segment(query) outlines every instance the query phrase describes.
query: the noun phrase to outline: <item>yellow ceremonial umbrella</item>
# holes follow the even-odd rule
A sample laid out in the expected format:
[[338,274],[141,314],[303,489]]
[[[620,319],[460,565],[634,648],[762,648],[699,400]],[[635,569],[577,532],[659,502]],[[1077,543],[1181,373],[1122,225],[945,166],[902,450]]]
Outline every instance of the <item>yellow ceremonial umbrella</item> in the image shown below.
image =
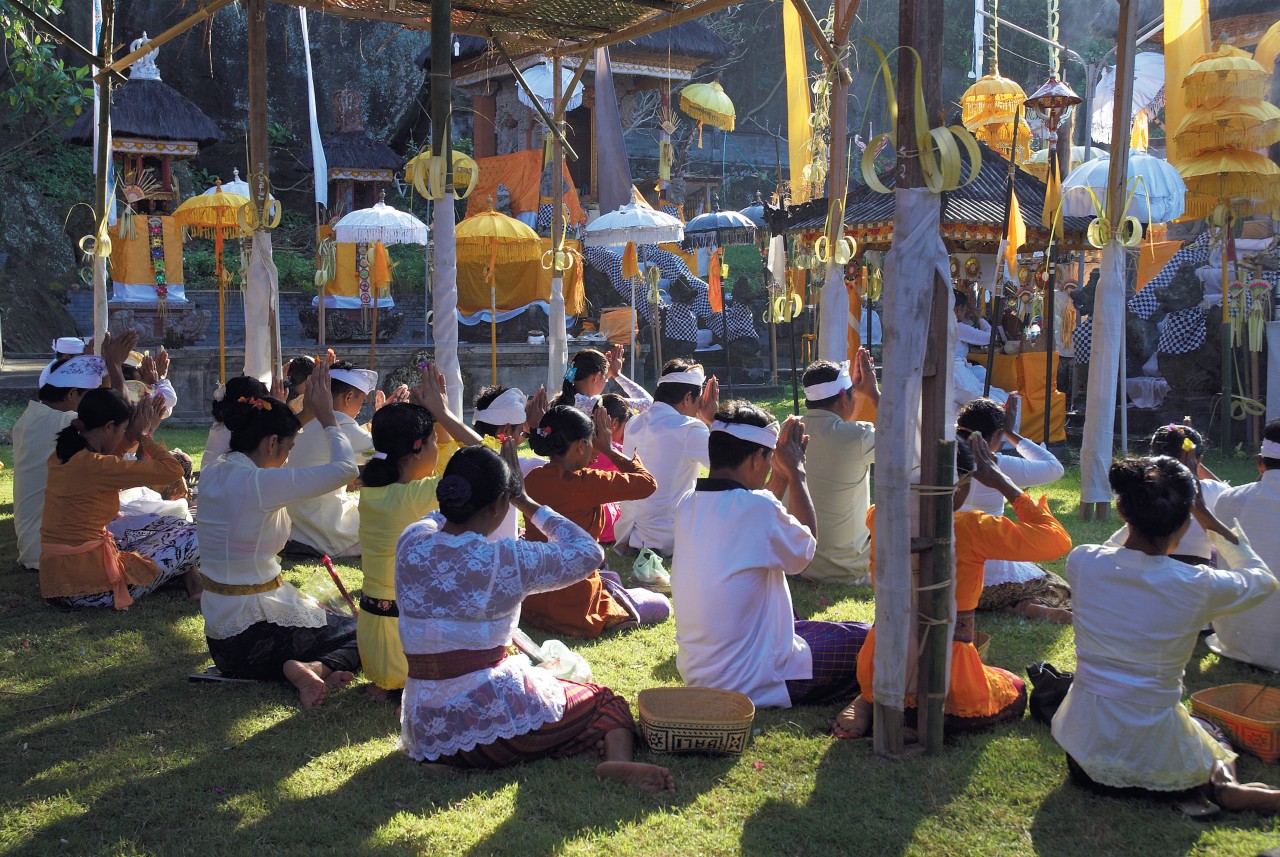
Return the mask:
[[1183,81],[1183,87],[1189,106],[1204,106],[1218,100],[1230,98],[1263,99],[1267,97],[1270,86],[1270,74],[1246,52],[1228,45],[1222,45],[1217,51],[1204,55],[1190,67]]
[[962,124],[980,141],[985,142],[1007,159],[1013,160],[1014,121],[1016,116],[1018,148],[1015,161],[1023,164],[1030,154],[1031,128],[1017,112],[1026,100],[1025,91],[1014,81],[1001,75],[994,67],[990,73],[980,78],[965,91],[960,100]]
[[1254,60],[1258,62],[1268,74],[1272,73],[1275,67],[1277,54],[1280,54],[1280,20],[1270,27],[1259,41],[1253,55]]
[[489,210],[463,219],[456,227],[457,262],[485,262],[487,266],[485,276],[490,285],[491,299],[491,363],[493,383],[497,385],[496,342],[496,287],[495,268],[498,262],[509,263],[537,261],[542,255],[541,239],[534,230],[522,222],[495,211],[490,200]]
[[222,263],[223,245],[225,237],[243,237],[248,233],[243,230],[240,217],[241,210],[251,202],[247,197],[237,194],[224,192],[219,181],[213,192],[201,194],[187,199],[174,211],[172,217],[177,224],[185,229],[188,235],[211,238],[215,241],[215,277],[218,284],[219,314],[220,383],[226,383],[225,318],[225,301],[226,273]]
[[718,81],[711,83],[695,83],[684,86],[680,94],[680,106],[683,111],[698,122],[699,132],[699,145],[701,148],[701,131],[704,123],[730,133],[735,129],[736,109]]
[[[1034,151],[1020,166],[1029,173],[1035,175],[1043,181],[1047,175],[1049,148]],[[1094,147],[1072,146],[1071,165],[1072,169],[1090,160],[1108,156],[1107,151]]]
[[1229,99],[1211,107],[1198,107],[1188,112],[1174,133],[1179,150],[1191,154],[1199,154],[1211,150],[1228,148],[1252,150],[1263,149],[1280,140],[1280,108],[1265,101]]
[[1247,216],[1269,214],[1280,201],[1280,168],[1266,156],[1248,150],[1223,149],[1208,152],[1176,166],[1187,184],[1186,217],[1205,217],[1220,205],[1225,205],[1238,215]]

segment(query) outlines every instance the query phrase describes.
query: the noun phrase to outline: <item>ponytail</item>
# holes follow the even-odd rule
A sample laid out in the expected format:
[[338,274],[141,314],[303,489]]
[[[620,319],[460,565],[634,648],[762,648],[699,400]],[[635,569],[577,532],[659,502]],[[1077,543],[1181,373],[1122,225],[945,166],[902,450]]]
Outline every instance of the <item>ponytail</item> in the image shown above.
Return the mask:
[[594,349],[583,349],[573,356],[564,377],[560,394],[551,404],[553,405],[576,406],[576,383],[597,374],[606,374],[609,366],[608,357],[601,351]]
[[372,440],[377,453],[365,466],[362,477],[364,487],[380,487],[393,484],[400,479],[400,463],[402,459],[421,450],[423,445],[431,442],[435,424],[434,418],[424,407],[408,403],[395,403],[386,405],[374,414],[371,427]]

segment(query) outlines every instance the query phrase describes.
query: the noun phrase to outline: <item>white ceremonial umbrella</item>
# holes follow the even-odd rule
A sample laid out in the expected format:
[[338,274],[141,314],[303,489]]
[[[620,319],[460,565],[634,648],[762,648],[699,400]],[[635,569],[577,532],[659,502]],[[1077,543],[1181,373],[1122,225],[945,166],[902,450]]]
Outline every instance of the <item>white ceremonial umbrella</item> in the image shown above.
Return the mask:
[[[620,246],[632,242],[638,245],[644,262],[645,245],[678,242],[684,238],[684,224],[677,218],[649,207],[632,202],[598,218],[586,227],[582,242],[587,246]],[[661,366],[660,343],[660,309],[654,315],[655,358]],[[636,322],[633,318],[631,329],[631,354],[634,361]],[[636,313],[636,282],[632,281],[632,310]]]
[[[530,89],[534,93],[544,109],[549,115],[554,115],[555,108],[554,89],[554,69],[550,60],[544,60],[542,64],[534,66],[522,72],[524,78]],[[565,113],[582,105],[584,86],[580,80],[574,90],[565,97]],[[574,69],[561,68],[561,90],[566,92],[574,76]],[[535,105],[523,87],[517,87],[517,96],[519,101],[532,109]]]
[[233,170],[233,181],[226,183],[220,184],[221,191],[217,183],[202,193],[205,195],[210,195],[219,192],[230,194],[236,194],[247,198],[252,199],[252,194],[248,183],[241,179],[237,168]]
[[[1130,118],[1151,105],[1165,87],[1164,55],[1153,52],[1143,52],[1135,56],[1134,76]],[[1115,67],[1111,66],[1104,70],[1096,85],[1090,107],[1092,114],[1091,128],[1093,140],[1107,144],[1111,143],[1115,84]]]
[[[1135,216],[1143,223],[1172,222],[1183,215],[1187,186],[1177,169],[1164,160],[1144,152],[1130,150],[1128,165],[1128,192],[1133,195],[1123,216]],[[1085,189],[1089,188],[1106,211],[1107,179],[1110,163],[1110,155],[1088,161],[1075,168],[1062,182],[1063,217],[1092,217],[1096,214],[1093,199]]]

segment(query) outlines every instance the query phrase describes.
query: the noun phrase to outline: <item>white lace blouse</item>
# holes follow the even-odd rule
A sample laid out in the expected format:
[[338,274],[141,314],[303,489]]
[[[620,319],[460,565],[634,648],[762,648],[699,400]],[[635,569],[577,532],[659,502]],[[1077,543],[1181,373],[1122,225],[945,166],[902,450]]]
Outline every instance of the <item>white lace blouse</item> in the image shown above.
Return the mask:
[[[278,555],[290,533],[290,519],[284,507],[301,499],[318,496],[350,482],[358,473],[351,447],[340,428],[327,428],[330,462],[306,468],[261,468],[241,452],[229,453],[202,468],[197,523],[202,572],[216,582],[235,585],[267,583],[281,573]],[[236,635],[262,620],[286,627],[322,627],[326,622],[325,611],[287,582],[270,592],[248,595],[218,595],[206,589],[200,598],[207,638],[226,639]]]
[[[508,645],[519,620],[521,603],[527,595],[555,590],[585,578],[603,562],[603,552],[598,543],[578,526],[543,505],[531,521],[549,540],[546,544],[505,538],[491,542],[475,532],[455,535],[442,532],[443,518],[436,512],[405,530],[396,551],[396,595],[402,644],[407,654],[435,654],[462,649],[479,650]],[[566,696],[557,678],[523,661],[509,658],[497,665],[445,680],[407,679],[403,698],[400,748],[415,760],[432,760],[499,740],[526,734],[563,717]]]
[[[623,374],[619,373],[613,379],[623,391],[623,397],[630,409],[635,413],[640,413],[649,409],[652,405],[654,400],[645,388]],[[579,393],[575,393],[575,406],[580,410],[589,415],[593,414],[596,405],[600,398],[599,396],[592,397]]]

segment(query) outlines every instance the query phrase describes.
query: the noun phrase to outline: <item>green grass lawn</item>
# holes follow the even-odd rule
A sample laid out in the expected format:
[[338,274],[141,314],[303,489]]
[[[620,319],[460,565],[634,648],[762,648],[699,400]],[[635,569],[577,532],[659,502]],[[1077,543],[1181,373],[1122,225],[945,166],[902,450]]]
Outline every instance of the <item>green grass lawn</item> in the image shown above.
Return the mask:
[[[209,664],[198,606],[170,592],[157,593],[126,611],[75,612],[49,607],[39,598],[36,575],[15,567],[11,470],[0,473],[0,774],[0,849],[10,854],[217,855],[242,853],[496,855],[1024,855],[1249,855],[1280,843],[1280,821],[1246,814],[1207,824],[1190,821],[1162,806],[1092,797],[1067,784],[1063,756],[1046,729],[1029,720],[951,742],[943,755],[890,763],[875,759],[867,742],[839,742],[824,736],[833,707],[760,710],[754,740],[741,758],[643,757],[670,766],[679,784],[675,796],[650,796],[593,780],[591,760],[548,762],[492,773],[439,772],[418,767],[394,750],[397,725],[390,706],[369,703],[359,686],[334,694],[322,708],[303,712],[287,685],[191,685],[185,676]],[[575,646],[591,662],[597,680],[631,697],[645,687],[676,684],[674,623]],[[1036,659],[1074,667],[1072,630],[1001,615],[982,615],[979,626],[992,636],[989,661],[1021,674]],[[870,591],[794,582],[798,612],[805,617],[868,620],[874,615]],[[1200,644],[1187,672],[1189,690],[1238,681],[1276,684],[1276,677],[1220,660]],[[1076,515],[1078,469],[1049,490],[1053,507],[1080,543],[1102,540],[1115,524],[1081,524]],[[1237,484],[1254,478],[1249,462],[1211,461],[1221,474]],[[1279,782],[1280,770],[1245,756],[1241,777]],[[168,445],[199,451],[204,432],[165,431]],[[297,584],[318,571],[318,566],[294,565],[285,576]],[[359,567],[341,567],[349,588],[360,588]],[[3,447],[0,460],[11,466],[11,448]]]

